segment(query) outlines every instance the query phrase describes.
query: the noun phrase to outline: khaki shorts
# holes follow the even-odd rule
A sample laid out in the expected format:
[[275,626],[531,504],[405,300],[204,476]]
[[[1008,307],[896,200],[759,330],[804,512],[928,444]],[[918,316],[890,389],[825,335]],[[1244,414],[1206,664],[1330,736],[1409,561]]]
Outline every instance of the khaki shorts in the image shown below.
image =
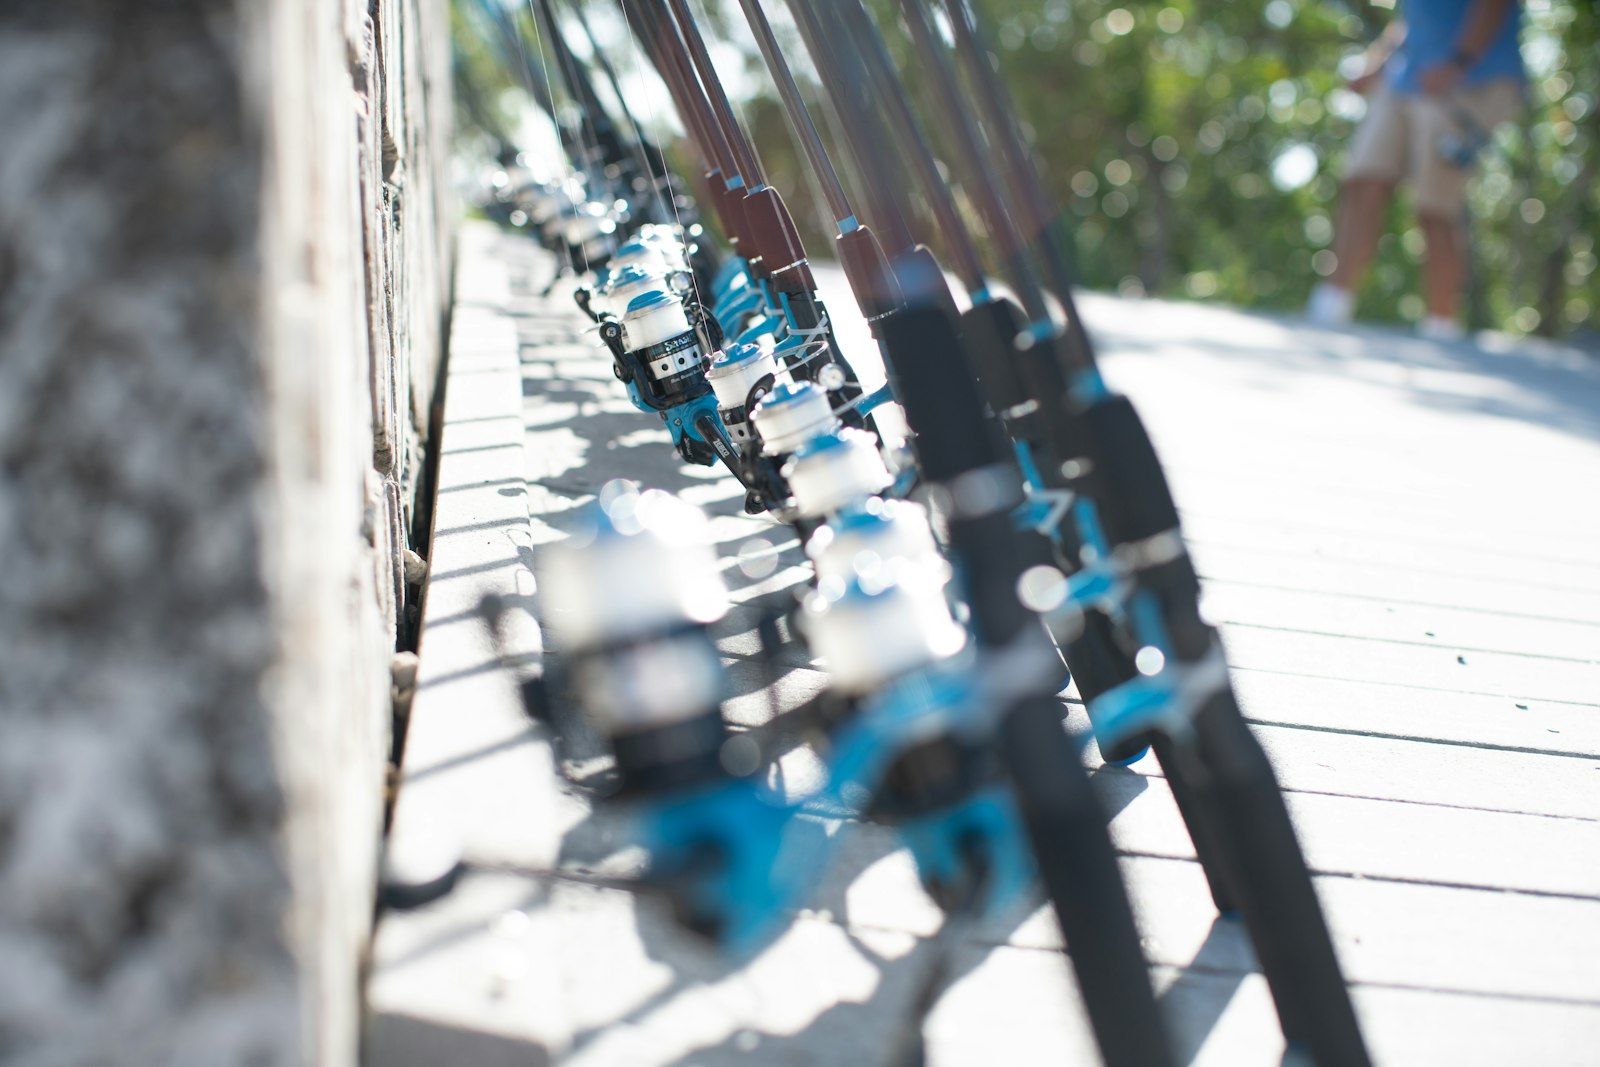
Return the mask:
[[1384,87],[1369,97],[1367,114],[1356,131],[1351,146],[1346,178],[1377,178],[1394,184],[1407,177],[1412,181],[1418,214],[1457,218],[1464,207],[1467,182],[1476,168],[1476,160],[1465,168],[1446,158],[1440,151],[1441,138],[1469,139],[1474,135],[1460,116],[1466,116],[1485,134],[1515,117],[1523,106],[1523,86],[1515,79],[1498,79],[1442,96],[1406,95]]

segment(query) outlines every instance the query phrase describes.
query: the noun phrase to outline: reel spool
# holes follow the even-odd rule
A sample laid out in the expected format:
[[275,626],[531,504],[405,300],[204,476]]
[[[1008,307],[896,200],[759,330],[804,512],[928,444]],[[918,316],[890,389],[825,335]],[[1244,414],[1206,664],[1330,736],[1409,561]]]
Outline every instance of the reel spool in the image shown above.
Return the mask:
[[641,493],[629,483],[613,482],[603,488],[589,528],[544,552],[541,580],[550,609],[549,624],[559,633],[568,663],[569,688],[589,724],[613,749],[622,790],[632,792],[662,789],[703,781],[720,774],[719,754],[727,733],[719,708],[723,693],[721,662],[707,627],[727,613],[728,597],[700,510],[656,489]]
[[601,311],[619,317],[623,315],[633,300],[650,292],[662,290],[666,284],[664,271],[634,263],[619,267],[615,255],[608,268],[605,281],[594,293],[599,299]]
[[862,572],[871,572],[883,567],[924,577],[942,591],[952,574],[948,563],[939,552],[925,507],[909,501],[873,497],[817,529],[804,548],[812,562],[819,586],[830,585],[842,586]]
[[757,433],[750,420],[750,411],[775,386],[778,367],[772,352],[753,344],[743,343],[733,345],[713,354],[706,370],[706,377],[716,395],[719,412],[732,440],[741,447],[757,441]]
[[808,518],[822,518],[871,497],[892,485],[894,480],[887,468],[873,435],[863,430],[845,428],[816,436],[799,447],[782,469],[783,476],[789,485],[799,512]]
[[[855,575],[845,584],[831,583],[806,597],[799,621],[811,649],[822,657],[835,689],[851,698],[877,691],[899,676],[931,665],[958,652],[966,643],[966,633],[953,617],[942,595],[943,582],[934,575],[917,575],[914,567],[905,567],[899,575],[882,572]],[[930,587],[941,595],[929,596]]]
[[926,510],[913,502],[872,498],[817,529],[805,546],[817,576],[817,590],[805,601],[801,624],[812,647],[824,657],[839,686],[851,695],[867,692],[908,670],[926,666],[959,650],[965,644],[965,632],[955,621],[945,592],[953,572],[936,545]]
[[632,239],[658,258],[664,271],[677,272],[690,270],[685,232],[680,226],[652,223],[641,227]]
[[837,431],[841,424],[834,414],[828,393],[816,384],[802,381],[797,383],[782,383],[776,386],[751,413],[763,443],[763,452],[769,456],[790,453],[814,437]]
[[704,394],[709,388],[703,368],[703,355],[699,336],[690,323],[684,306],[677,298],[657,288],[639,295],[629,302],[621,320],[623,349],[649,376],[667,400]]
[[634,267],[640,268],[659,276],[665,274],[674,267],[669,267],[663,248],[652,242],[647,242],[636,236],[620,246],[613,255],[608,268],[613,271]]

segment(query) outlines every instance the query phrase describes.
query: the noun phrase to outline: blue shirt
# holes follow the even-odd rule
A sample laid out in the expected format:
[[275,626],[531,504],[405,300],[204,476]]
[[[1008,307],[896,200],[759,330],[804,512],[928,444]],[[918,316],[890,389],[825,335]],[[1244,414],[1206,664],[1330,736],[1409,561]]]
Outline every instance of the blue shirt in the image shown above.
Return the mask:
[[[1398,92],[1414,95],[1421,94],[1419,78],[1422,71],[1451,59],[1472,0],[1404,0],[1399,13],[1406,23],[1406,37],[1385,68],[1386,82]],[[1504,23],[1492,42],[1475,63],[1464,71],[1463,84],[1469,86],[1505,78],[1523,80],[1524,74],[1518,41],[1521,19],[1521,6],[1518,2],[1506,13]]]

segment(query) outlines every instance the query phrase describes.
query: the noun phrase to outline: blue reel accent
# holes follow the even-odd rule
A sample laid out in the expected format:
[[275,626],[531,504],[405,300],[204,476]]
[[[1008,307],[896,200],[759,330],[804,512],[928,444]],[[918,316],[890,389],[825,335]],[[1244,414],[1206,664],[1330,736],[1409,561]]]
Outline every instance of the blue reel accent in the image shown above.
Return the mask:
[[885,384],[862,398],[856,407],[857,412],[863,416],[869,413],[885,404],[894,400],[894,395],[890,386]]
[[1092,501],[1085,497],[1081,496],[1074,502],[1073,513],[1084,547],[1092,548],[1097,559],[1105,559],[1109,554],[1109,544],[1098,517],[1098,510]]
[[977,902],[980,911],[998,911],[1024,895],[1035,871],[1023,824],[1009,790],[995,786],[974,795],[958,806],[907,821],[899,829],[915,860],[922,882],[928,886],[957,884],[970,867],[971,842],[979,841],[987,868],[985,882]]
[[638,838],[653,858],[646,880],[671,881],[682,908],[715,921],[715,938],[735,953],[751,954],[778,931],[788,912],[798,905],[821,856],[795,856],[786,849],[796,808],[777,802],[759,782],[742,779],[650,806],[640,813]]
[[1091,368],[1080,373],[1074,378],[1069,387],[1072,396],[1077,403],[1086,406],[1108,399],[1111,395],[1110,390],[1097,369]]
[[717,304],[713,313],[725,335],[736,335],[737,326],[747,317],[760,311],[765,305],[765,297],[759,286],[751,285],[730,294]]
[[1091,702],[1090,709],[1095,719],[1097,732],[1118,740],[1143,732],[1161,723],[1170,723],[1173,709],[1179,702],[1179,685],[1176,674],[1168,667],[1172,662],[1172,651],[1160,603],[1154,594],[1142,590],[1131,596],[1126,605],[1133,631],[1143,646],[1155,648],[1163,656],[1162,669],[1150,675],[1140,675],[1106,692]]
[[719,268],[717,273],[713,279],[711,300],[714,305],[719,303],[741,282],[747,284],[750,277],[748,263],[743,257],[729,256]]
[[724,443],[729,441],[724,430],[714,393],[707,393],[686,403],[675,406],[659,412],[671,435],[674,447],[678,447],[681,440],[686,436],[695,441],[714,447],[713,442],[707,440],[696,426],[702,416],[709,414],[714,424],[723,435]]
[[628,304],[626,311],[631,312],[642,310],[655,306],[677,303],[676,299],[659,289],[653,289],[634,297]]
[[1170,706],[1177,694],[1177,689],[1170,679],[1159,675],[1148,677],[1140,675],[1100,695],[1089,705],[1098,732],[1116,741],[1147,731],[1167,721]]
[[612,272],[608,270],[602,272],[596,285],[596,289],[602,291],[609,291],[630,283],[655,277],[652,272],[636,265],[629,265],[616,272]]
[[713,359],[713,364],[719,366],[728,366],[752,361],[761,358],[763,352],[757,345],[740,342],[736,342],[726,346],[717,357]]
[[643,412],[658,414],[668,429],[675,449],[680,449],[680,443],[685,436],[714,448],[714,444],[706,439],[695,425],[703,415],[710,415],[714,424],[723,434],[723,440],[732,450],[731,439],[726,436],[714,393],[708,393],[682,404],[659,411],[649,406],[641,397],[636,384],[631,381],[624,384],[633,407]]
[[1045,487],[1039,472],[1030,447],[1025,441],[1017,440],[1014,444],[1014,450],[1025,481],[1035,488],[1041,489]]
[[851,721],[836,738],[829,787],[825,794],[843,808],[853,808],[859,801],[848,794],[875,786],[895,756],[924,738],[963,732],[984,709],[977,709],[970,652],[902,677],[864,701]]
[[635,408],[646,413],[653,413],[656,411],[645,403],[640,394],[637,384],[630,380],[625,385],[630,401]]

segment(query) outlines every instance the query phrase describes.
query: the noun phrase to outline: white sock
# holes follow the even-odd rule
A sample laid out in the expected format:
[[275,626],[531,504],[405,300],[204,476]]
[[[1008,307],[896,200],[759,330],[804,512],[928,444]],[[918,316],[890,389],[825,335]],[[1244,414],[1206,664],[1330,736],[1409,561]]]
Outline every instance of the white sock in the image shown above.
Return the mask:
[[1305,317],[1313,324],[1327,326],[1337,326],[1349,323],[1353,315],[1355,296],[1353,292],[1328,282],[1321,282],[1313,289],[1305,310]]

